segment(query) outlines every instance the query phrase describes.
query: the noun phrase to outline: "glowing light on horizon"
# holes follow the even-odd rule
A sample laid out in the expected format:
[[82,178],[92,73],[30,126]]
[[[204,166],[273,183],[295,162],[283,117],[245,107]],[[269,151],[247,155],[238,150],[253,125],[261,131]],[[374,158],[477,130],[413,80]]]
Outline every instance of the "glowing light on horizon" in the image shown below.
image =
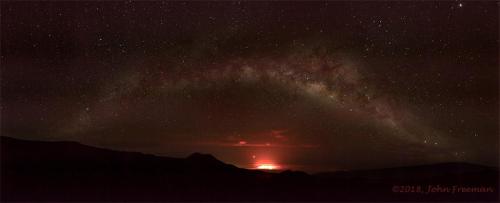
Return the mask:
[[279,166],[272,164],[261,164],[257,166],[257,169],[268,170],[274,170],[279,168]]

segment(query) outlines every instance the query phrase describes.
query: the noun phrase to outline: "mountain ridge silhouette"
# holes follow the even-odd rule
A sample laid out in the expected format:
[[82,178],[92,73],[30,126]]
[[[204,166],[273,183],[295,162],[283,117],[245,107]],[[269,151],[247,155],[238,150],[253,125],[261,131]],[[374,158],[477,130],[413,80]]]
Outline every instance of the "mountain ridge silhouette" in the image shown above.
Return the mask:
[[419,199],[458,201],[469,200],[497,200],[497,194],[461,194],[452,196],[443,194],[420,196],[413,194],[395,194],[389,189],[395,184],[424,184],[490,185],[498,189],[498,176],[498,168],[465,163],[448,163],[380,169],[343,171],[308,174],[304,172],[288,170],[276,173],[239,168],[233,165],[224,163],[211,155],[196,152],[184,158],[173,158],[135,152],[117,151],[88,146],[76,142],[56,141],[29,141],[0,136],[1,152],[1,175],[0,200],[5,201],[177,201],[340,201],[388,200],[401,201],[412,201]]

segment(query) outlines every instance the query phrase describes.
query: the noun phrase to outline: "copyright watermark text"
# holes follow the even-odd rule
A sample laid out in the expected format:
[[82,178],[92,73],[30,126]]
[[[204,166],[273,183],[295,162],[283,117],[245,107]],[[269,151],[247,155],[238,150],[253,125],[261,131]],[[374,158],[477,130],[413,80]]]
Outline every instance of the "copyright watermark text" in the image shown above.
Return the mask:
[[392,188],[392,192],[397,193],[418,193],[422,194],[441,193],[448,193],[452,194],[463,193],[491,193],[495,192],[495,188],[490,186],[474,186],[452,185],[394,185]]

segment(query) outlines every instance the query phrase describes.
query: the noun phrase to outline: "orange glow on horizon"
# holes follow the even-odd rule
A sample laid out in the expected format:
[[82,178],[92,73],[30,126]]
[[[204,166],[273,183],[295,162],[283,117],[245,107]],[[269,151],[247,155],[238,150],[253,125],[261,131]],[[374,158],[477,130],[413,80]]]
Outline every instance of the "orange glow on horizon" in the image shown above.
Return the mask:
[[277,165],[273,164],[259,164],[257,167],[257,169],[266,170],[273,170],[281,168]]
[[279,162],[277,158],[278,154],[274,151],[262,151],[251,154],[253,165],[254,166],[249,169],[266,170],[280,170],[283,168],[281,164],[278,164]]

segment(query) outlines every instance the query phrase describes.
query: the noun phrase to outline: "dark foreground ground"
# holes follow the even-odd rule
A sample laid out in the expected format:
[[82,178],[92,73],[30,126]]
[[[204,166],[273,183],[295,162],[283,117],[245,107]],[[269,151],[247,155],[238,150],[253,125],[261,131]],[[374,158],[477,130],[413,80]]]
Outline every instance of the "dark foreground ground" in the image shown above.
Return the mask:
[[[323,173],[311,175],[302,172],[286,171],[279,173],[272,173],[238,168],[219,161],[210,155],[196,153],[184,159],[163,157],[130,152],[119,152],[91,147],[72,142],[45,142],[20,140],[1,136],[1,174],[0,197],[1,201],[498,201],[498,168],[462,163],[450,163],[385,169]],[[428,186],[435,188],[428,193]]]

